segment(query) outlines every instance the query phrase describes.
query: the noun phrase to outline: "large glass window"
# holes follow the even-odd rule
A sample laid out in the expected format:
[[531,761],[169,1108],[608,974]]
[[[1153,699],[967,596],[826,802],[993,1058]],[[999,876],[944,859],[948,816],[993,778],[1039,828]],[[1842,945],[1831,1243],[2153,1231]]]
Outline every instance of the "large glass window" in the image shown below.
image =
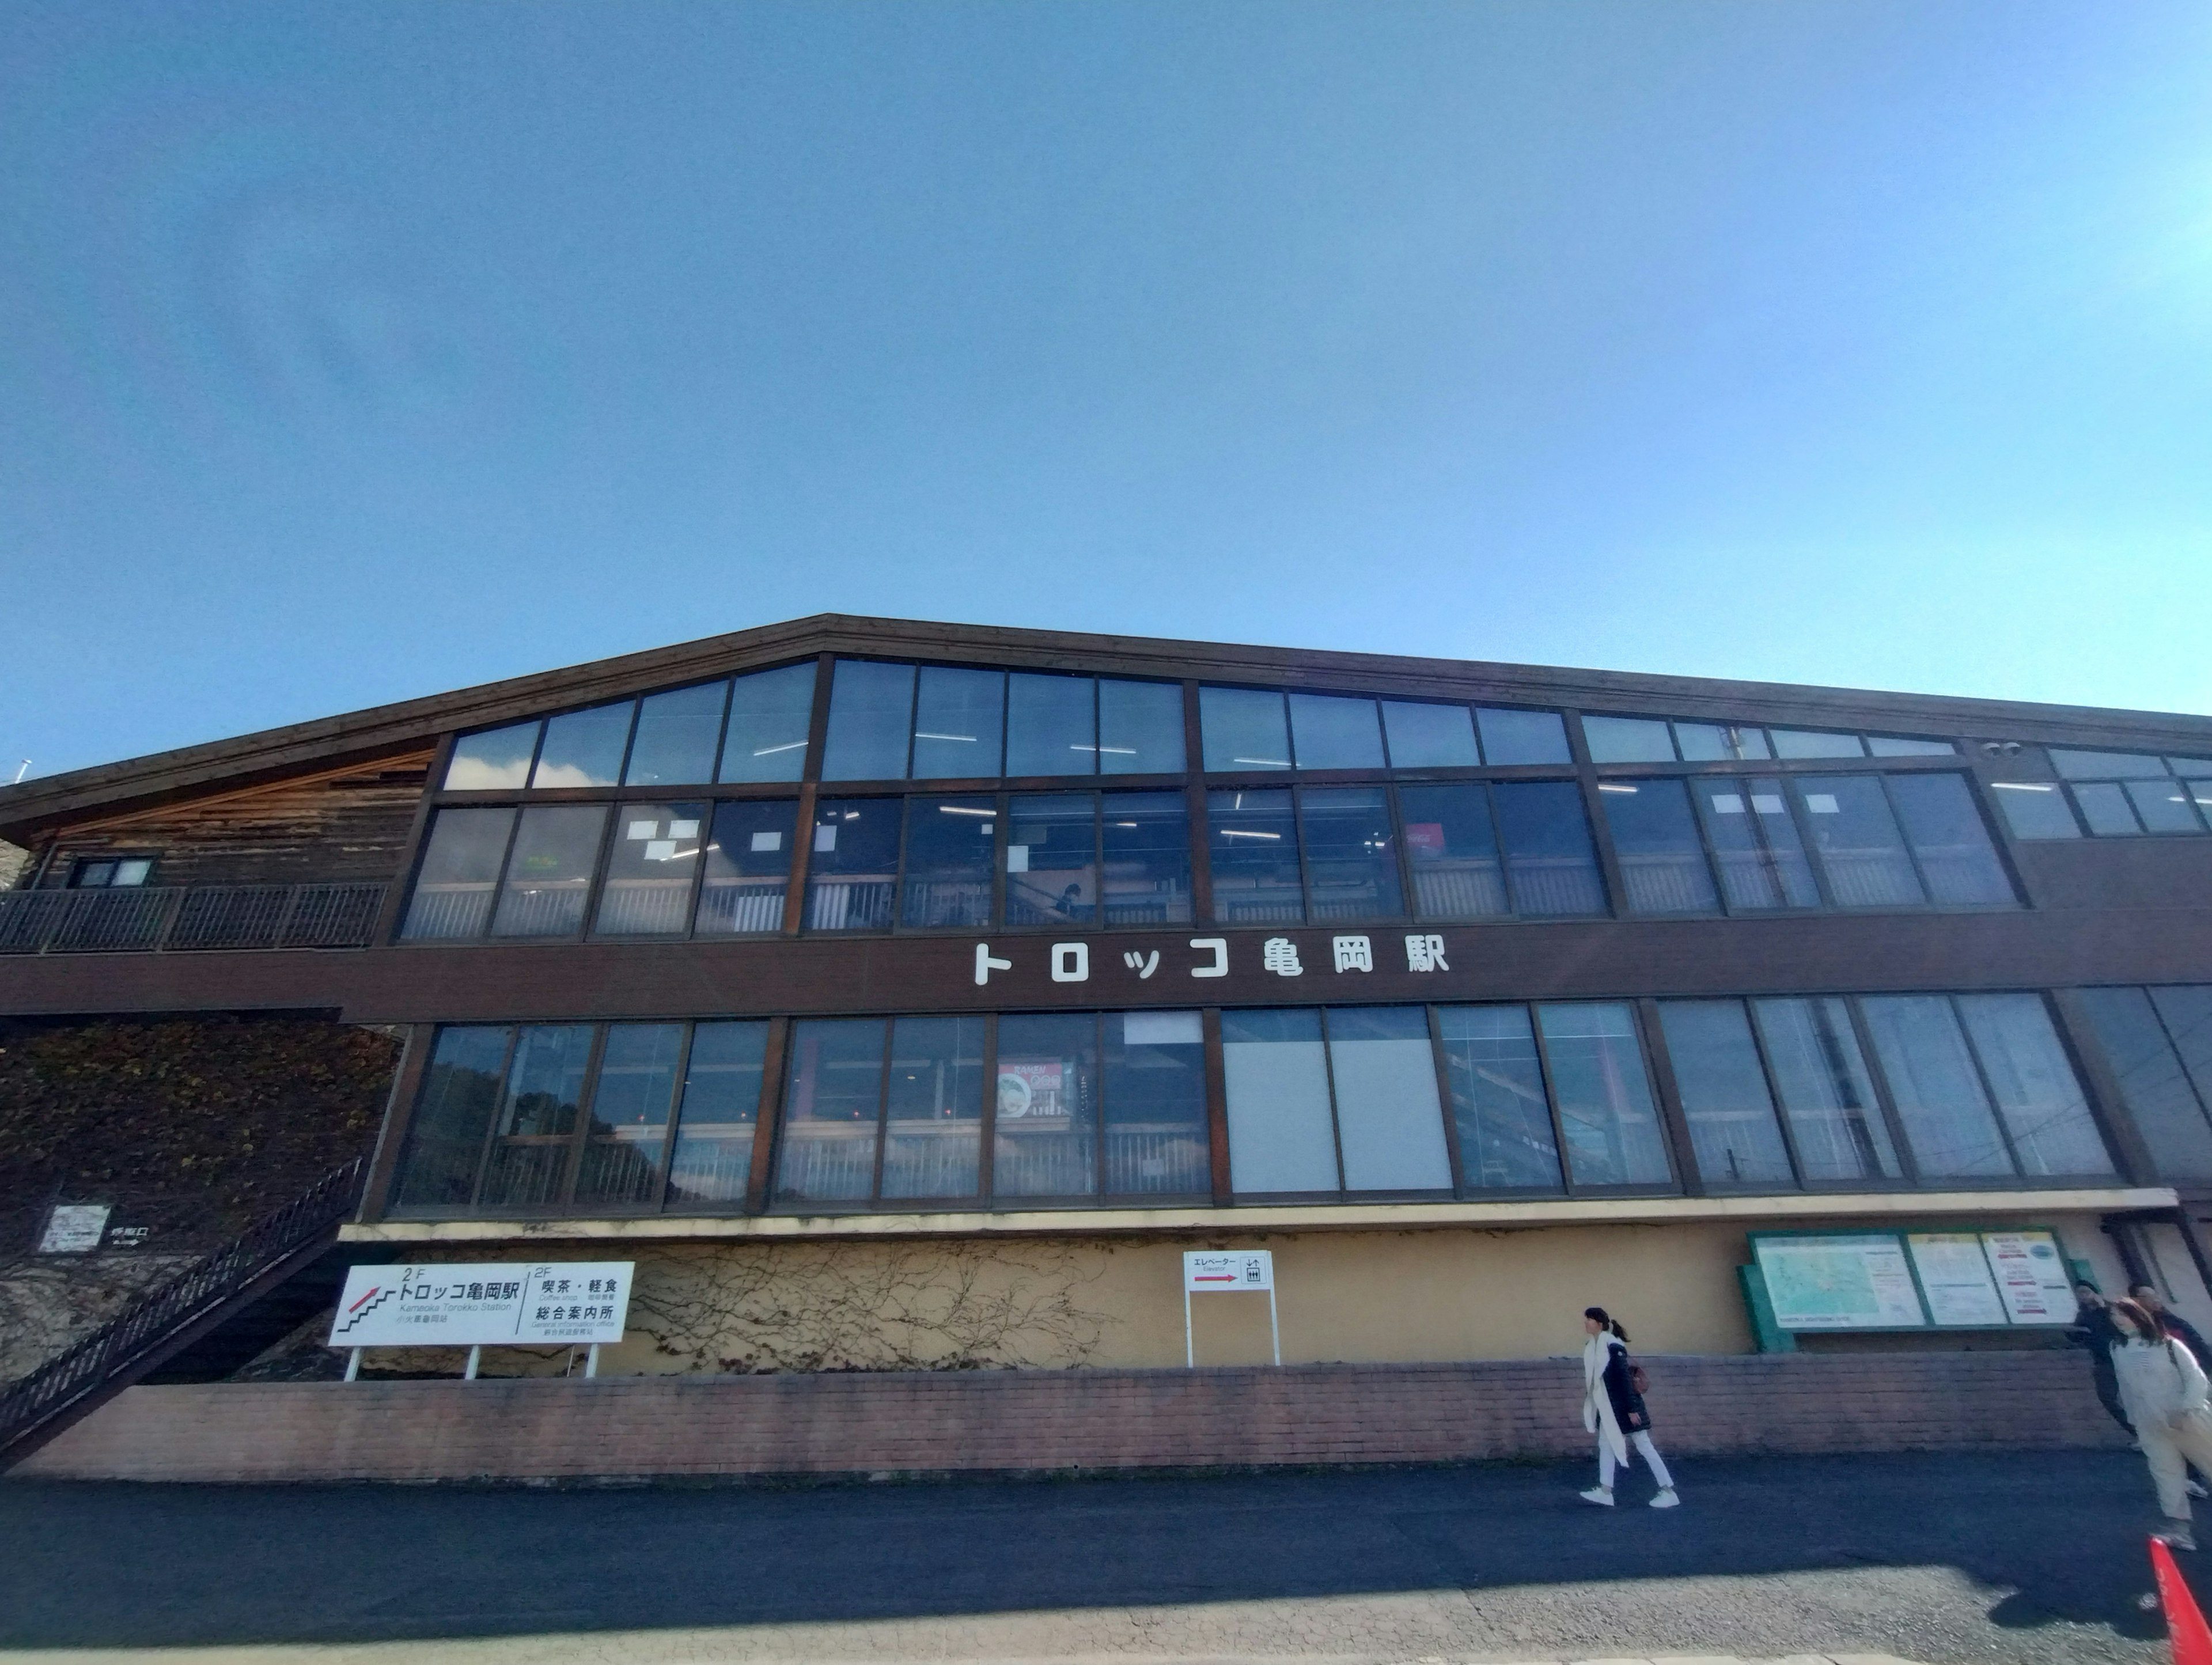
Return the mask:
[[1895,1150],[1844,1000],[1832,997],[1766,999],[1750,1003],[1765,1046],[1776,1091],[1790,1127],[1803,1176],[1809,1185],[1893,1181],[1901,1175]]
[[1492,800],[1505,859],[1514,912],[1523,916],[1596,915],[1607,912],[1605,893],[1579,787],[1571,781],[1501,783],[1493,788]]
[[1202,687],[1200,695],[1204,769],[1216,774],[1291,769],[1291,758],[1284,696],[1279,691]]
[[1470,709],[1465,706],[1383,701],[1381,705],[1391,766],[1397,769],[1474,767],[1481,762]]
[[2113,1172],[2110,1157],[2041,996],[2022,993],[1961,995],[1954,999],[2009,1139],[2014,1162],[2027,1176],[2095,1176]]
[[996,817],[994,799],[981,797],[916,798],[908,800],[900,923],[909,928],[987,927],[991,920]]
[[892,1024],[880,1195],[884,1199],[974,1198],[980,1185],[980,1135],[983,1103],[985,1020],[980,1017],[899,1017]]
[[1242,791],[1216,790],[1208,794],[1208,839],[1215,920],[1226,924],[1297,923],[1304,919],[1302,877],[1291,792],[1286,789],[1249,789]]
[[591,1024],[525,1025],[516,1034],[478,1200],[486,1206],[538,1208],[562,1200],[593,1036]]
[[1578,1186],[1662,1187],[1671,1183],[1671,1172],[1632,1012],[1625,1003],[1592,1002],[1539,1006],[1537,1012],[1572,1180]]
[[1211,1183],[1202,1027],[1199,1012],[1107,1012],[1103,1017],[1104,1194],[1119,1196],[1188,1195],[1208,1192]]
[[1294,692],[1288,696],[1294,762],[1300,769],[1380,769],[1385,765],[1376,702],[1372,700]]
[[1097,1190],[1098,1094],[1097,1024],[1094,1013],[1005,1016],[998,1024],[993,1188],[998,1197],[1073,1197],[1093,1194]]
[[1559,1157],[1536,1042],[1525,1006],[1500,1006],[1440,1007],[1438,1017],[1464,1185],[1468,1191],[1559,1190],[1561,1183]]
[[1708,1186],[1770,1188],[1793,1182],[1792,1170],[1762,1064],[1743,1006],[1737,1000],[1672,1000],[1659,1004],[1667,1054],[1675,1075],[1698,1170]]
[[1449,1191],[1452,1180],[1438,1096],[1435,1060],[1425,1012],[1421,1007],[1338,1007],[1326,1013],[1340,1148],[1347,1192]]
[[1013,778],[1093,774],[1097,764],[1094,680],[1088,678],[1017,672],[1009,677],[1006,775]]
[[616,806],[617,833],[611,846],[593,927],[599,935],[681,935],[688,929],[708,805],[703,803],[658,804],[624,803]]
[[902,801],[896,799],[823,799],[817,805],[807,876],[805,924],[809,932],[889,930],[896,878]]
[[[2200,835],[2207,829],[2209,806],[2212,806],[2212,760],[2052,748],[2048,755],[2057,772],[2067,782],[2083,823],[2093,836]],[[2022,819],[2039,815],[2044,829],[2021,832],[2023,837],[2061,837],[2076,836],[2061,806],[2051,808],[2023,801],[2004,805],[2018,831]],[[2007,788],[2024,794],[2030,787]]]
[[504,1026],[452,1026],[439,1031],[408,1132],[405,1151],[392,1187],[392,1205],[399,1209],[439,1209],[465,1206],[472,1199],[492,1117],[497,1106],[512,1030]]
[[822,779],[831,781],[903,779],[907,773],[915,681],[915,665],[841,659],[835,664]]
[[1618,857],[1630,912],[1649,915],[1717,913],[1719,904],[1683,781],[1662,777],[1633,782],[1604,781],[1598,787]]
[[1729,910],[1738,913],[1819,906],[1820,896],[1803,843],[1778,779],[1771,778],[1711,777],[1691,781],[1690,787],[1714,855]]
[[1676,752],[1668,725],[1665,720],[1585,714],[1582,720],[1585,738],[1593,761],[1599,763],[1657,761],[1675,762]]
[[696,915],[696,932],[702,935],[775,933],[781,928],[796,835],[798,805],[793,800],[730,800],[716,806]]
[[1097,795],[1087,793],[1015,795],[1011,799],[1006,864],[1006,921],[1009,925],[1089,927],[1097,921],[1099,898]]
[[1006,678],[1002,671],[926,666],[921,669],[915,708],[911,773],[915,779],[990,778],[1000,774]]
[[519,789],[526,785],[543,723],[535,720],[459,738],[455,744],[442,786],[447,791]]
[[1557,712],[1480,707],[1475,713],[1486,763],[1494,766],[1568,763],[1572,759],[1563,718]]
[[579,1206],[640,1206],[659,1202],[664,1176],[662,1158],[677,1087],[684,1026],[680,1024],[629,1023],[608,1025],[591,1100],[589,1124],[574,1190]]
[[1497,916],[1509,912],[1503,869],[1489,806],[1488,789],[1480,783],[1401,787],[1399,794],[1406,853],[1413,884],[1415,916],[1425,921],[1444,921]]
[[816,665],[810,662],[737,678],[733,684],[718,778],[724,782],[782,782],[800,781],[804,771],[816,681]]
[[1945,905],[2010,903],[2015,900],[2014,890],[1999,860],[1964,778],[1950,774],[1892,775],[1886,783],[1932,902]]
[[883,1018],[796,1019],[791,1026],[790,1053],[774,1192],[778,1203],[866,1200],[874,1194],[888,1025]]
[[1102,918],[1109,926],[1185,923],[1192,921],[1191,860],[1188,801],[1181,793],[1107,793],[1102,801]]
[[1107,775],[1181,774],[1186,767],[1182,691],[1177,684],[1101,678],[1098,683],[1099,770]]
[[1672,724],[1681,758],[1689,761],[1765,760],[1772,756],[1763,728],[1677,721]]
[[728,682],[719,682],[648,696],[641,700],[635,732],[623,777],[628,785],[699,785],[713,779],[729,689]]
[[532,789],[594,787],[613,786],[619,781],[635,702],[626,700],[550,718],[531,781]]
[[574,936],[580,933],[608,813],[607,805],[541,805],[522,810],[491,927],[492,936],[519,938]]
[[1771,729],[1767,732],[1776,757],[1784,759],[1816,759],[1838,757],[1859,757],[1866,755],[1866,748],[1860,736],[1854,733]]
[[498,878],[517,811],[511,808],[449,808],[436,811],[400,936],[406,940],[440,940],[480,936],[489,921]]
[[1224,1011],[1221,1020],[1232,1189],[1239,1194],[1334,1193],[1341,1189],[1322,1019],[1318,1010]]
[[685,1064],[678,1123],[670,1164],[669,1206],[707,1205],[726,1207],[745,1200],[762,1097],[768,1024],[764,1020],[702,1022],[695,1025]]
[[1306,864],[1307,917],[1317,922],[1401,917],[1405,912],[1389,804],[1382,787],[1310,788],[1301,793],[1299,807]]
[[[2160,1177],[2172,1181],[2200,1182],[2212,1178],[2212,1127],[2204,1100],[2183,1061],[2150,992],[2136,987],[2084,989],[2080,997],[2117,1079],[2124,1103],[2149,1151]],[[2161,995],[2203,996],[2203,990],[2160,990]],[[2199,1024],[2212,1018],[2212,1012],[2188,1012],[2185,1018]]]
[[2078,839],[2082,835],[2059,785],[2051,781],[1991,781],[1994,799],[2014,836],[2024,840]]
[[1878,776],[1806,776],[1796,782],[1834,901],[1842,908],[1920,905],[1927,899]]

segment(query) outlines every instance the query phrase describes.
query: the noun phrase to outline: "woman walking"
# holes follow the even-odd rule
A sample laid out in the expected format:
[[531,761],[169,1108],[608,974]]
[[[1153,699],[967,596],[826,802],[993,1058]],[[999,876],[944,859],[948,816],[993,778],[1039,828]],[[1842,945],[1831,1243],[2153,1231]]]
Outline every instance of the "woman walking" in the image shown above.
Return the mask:
[[1614,1506],[1613,1482],[1615,1469],[1628,1467],[1631,1442],[1643,1455],[1660,1489],[1649,1505],[1658,1510],[1676,1507],[1680,1503],[1667,1468],[1650,1437],[1649,1413],[1631,1374],[1626,1329],[1601,1307],[1590,1307],[1583,1313],[1587,1338],[1583,1356],[1585,1390],[1583,1411],[1584,1427],[1598,1437],[1599,1485],[1579,1494],[1585,1501],[1602,1506]]
[[2208,1408],[2208,1382],[2203,1370],[2188,1348],[2168,1335],[2159,1316],[2134,1299],[2115,1299],[2108,1304],[2112,1320],[2123,1339],[2110,1348],[2119,1395],[2147,1460],[2167,1526],[2154,1535],[2174,1548],[2195,1549],[2185,1473],[2189,1463],[2212,1473],[2212,1408]]

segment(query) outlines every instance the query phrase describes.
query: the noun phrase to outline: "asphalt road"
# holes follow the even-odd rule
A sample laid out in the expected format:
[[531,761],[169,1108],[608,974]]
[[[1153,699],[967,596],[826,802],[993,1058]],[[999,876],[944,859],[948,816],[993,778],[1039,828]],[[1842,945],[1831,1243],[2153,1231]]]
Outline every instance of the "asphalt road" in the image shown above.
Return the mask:
[[1170,1478],[618,1489],[158,1486],[0,1483],[0,1646],[13,1650],[210,1646],[402,1644],[410,1661],[686,1660],[1333,1656],[1348,1659],[1537,1658],[1636,1654],[1888,1653],[1922,1662],[2165,1661],[2161,1619],[2137,1604],[2151,1585],[2142,1534],[2152,1516],[2148,1478],[2133,1453],[1686,1460],[1677,1466],[1685,1508],[1650,1511],[1640,1470],[1611,1512],[1577,1501],[1583,1466],[1490,1464],[1443,1469]]

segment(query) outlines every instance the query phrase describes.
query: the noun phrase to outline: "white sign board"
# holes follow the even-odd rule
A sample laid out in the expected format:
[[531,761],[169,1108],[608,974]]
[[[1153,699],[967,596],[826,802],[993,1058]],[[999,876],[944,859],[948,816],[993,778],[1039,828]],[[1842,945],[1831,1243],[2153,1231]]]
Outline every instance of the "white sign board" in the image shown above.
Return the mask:
[[1923,1328],[1927,1322],[1901,1243],[1894,1235],[1760,1238],[1755,1250],[1778,1327],[1786,1330]]
[[1206,1253],[1187,1252],[1182,1255],[1185,1288],[1188,1293],[1231,1292],[1238,1291],[1272,1291],[1274,1286],[1271,1251],[1247,1251],[1231,1253]]
[[507,1263],[362,1266],[350,1269],[328,1344],[334,1348],[612,1343],[623,1338],[634,1263]]
[[1982,1238],[2008,1316],[2014,1324],[2067,1326],[2074,1322],[2075,1309],[2069,1271],[2052,1234],[2046,1231],[1984,1232]]
[[1981,1237],[1974,1232],[1909,1233],[1907,1242],[1933,1322],[1941,1328],[2001,1326],[2007,1322],[2006,1309],[1984,1252]]
[[52,1208],[38,1250],[41,1254],[85,1253],[96,1249],[101,1242],[112,1209],[107,1205],[61,1205]]

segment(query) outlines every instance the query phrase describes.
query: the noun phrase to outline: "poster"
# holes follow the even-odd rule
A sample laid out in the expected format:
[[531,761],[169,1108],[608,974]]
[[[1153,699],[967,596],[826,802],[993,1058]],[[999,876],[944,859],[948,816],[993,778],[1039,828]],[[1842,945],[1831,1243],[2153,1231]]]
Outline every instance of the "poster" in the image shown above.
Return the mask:
[[2065,1325],[2072,1323],[2075,1310],[2069,1272],[2057,1243],[2048,1231],[1982,1233],[1982,1242],[2008,1316],[2013,1323],[2033,1325]]
[[2002,1326],[2008,1322],[2007,1311],[1984,1253],[1981,1236],[1973,1232],[1911,1233],[1906,1238],[1933,1323],[1939,1328],[1969,1328]]
[[1002,1121],[1034,1121],[1066,1119],[1072,1112],[1065,1090],[1066,1070],[1062,1060],[1030,1061],[1016,1060],[1000,1062],[997,1091],[998,1115]]
[[623,1337],[634,1262],[375,1265],[352,1267],[342,1294],[328,1345],[333,1347],[505,1345],[590,1344],[618,1342]]
[[1926,1321],[1901,1244],[1894,1235],[1758,1238],[1755,1254],[1778,1325],[1787,1330],[1924,1328]]
[[112,1209],[107,1205],[58,1205],[52,1208],[40,1241],[40,1254],[88,1253],[100,1247]]

